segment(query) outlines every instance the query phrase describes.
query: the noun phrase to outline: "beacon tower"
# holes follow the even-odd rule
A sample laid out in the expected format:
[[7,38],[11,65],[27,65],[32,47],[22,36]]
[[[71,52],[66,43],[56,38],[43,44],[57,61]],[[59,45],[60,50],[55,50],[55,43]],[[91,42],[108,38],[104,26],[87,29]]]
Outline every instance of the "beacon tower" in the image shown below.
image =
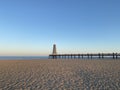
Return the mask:
[[53,47],[53,54],[52,52],[53,55],[57,55],[56,44],[54,44]]

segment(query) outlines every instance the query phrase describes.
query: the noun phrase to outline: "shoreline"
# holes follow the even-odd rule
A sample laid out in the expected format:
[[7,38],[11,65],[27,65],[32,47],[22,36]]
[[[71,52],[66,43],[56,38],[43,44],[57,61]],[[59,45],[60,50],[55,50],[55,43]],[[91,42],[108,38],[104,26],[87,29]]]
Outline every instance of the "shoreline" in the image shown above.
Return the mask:
[[0,61],[17,61],[15,60],[22,61],[38,61],[36,60],[40,61],[43,60],[47,61],[46,60],[51,61],[55,60],[53,61],[61,61],[59,60],[66,61],[76,61],[74,60],[83,61],[95,61],[93,60],[98,61],[108,61],[106,60],[111,61],[109,60],[116,61],[120,61],[120,59],[114,59],[110,58],[98,59],[99,58],[95,59],[97,58],[91,59],[84,59],[86,58],[82,59],[52,59],[46,58],[48,59],[45,58],[41,59],[43,58],[39,59],[0,59]]

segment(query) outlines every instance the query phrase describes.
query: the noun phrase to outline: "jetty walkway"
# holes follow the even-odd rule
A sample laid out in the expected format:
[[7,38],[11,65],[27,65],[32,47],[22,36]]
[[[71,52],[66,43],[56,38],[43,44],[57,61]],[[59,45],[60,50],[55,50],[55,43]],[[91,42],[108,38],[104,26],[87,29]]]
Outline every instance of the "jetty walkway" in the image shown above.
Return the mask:
[[120,53],[101,53],[95,54],[91,54],[87,53],[89,54],[51,54],[49,55],[49,59],[82,59],[87,58],[88,59],[97,58],[101,59],[108,58],[116,59],[120,58]]

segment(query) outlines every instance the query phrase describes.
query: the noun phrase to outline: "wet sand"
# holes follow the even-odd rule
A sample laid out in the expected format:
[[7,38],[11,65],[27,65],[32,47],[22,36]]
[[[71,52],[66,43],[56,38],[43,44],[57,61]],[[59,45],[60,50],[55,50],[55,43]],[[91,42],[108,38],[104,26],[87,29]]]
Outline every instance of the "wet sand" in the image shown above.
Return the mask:
[[120,60],[0,60],[0,90],[120,90]]

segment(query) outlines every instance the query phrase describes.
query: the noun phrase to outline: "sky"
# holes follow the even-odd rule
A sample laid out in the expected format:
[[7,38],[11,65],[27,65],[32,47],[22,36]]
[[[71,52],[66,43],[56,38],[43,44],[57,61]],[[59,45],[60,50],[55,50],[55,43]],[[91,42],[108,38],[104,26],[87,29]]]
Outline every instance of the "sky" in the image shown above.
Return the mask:
[[112,52],[120,52],[120,0],[0,0],[0,56],[39,56],[48,55],[52,53],[52,48],[53,44],[57,44],[57,52],[60,53],[94,53],[105,52],[103,53]]

